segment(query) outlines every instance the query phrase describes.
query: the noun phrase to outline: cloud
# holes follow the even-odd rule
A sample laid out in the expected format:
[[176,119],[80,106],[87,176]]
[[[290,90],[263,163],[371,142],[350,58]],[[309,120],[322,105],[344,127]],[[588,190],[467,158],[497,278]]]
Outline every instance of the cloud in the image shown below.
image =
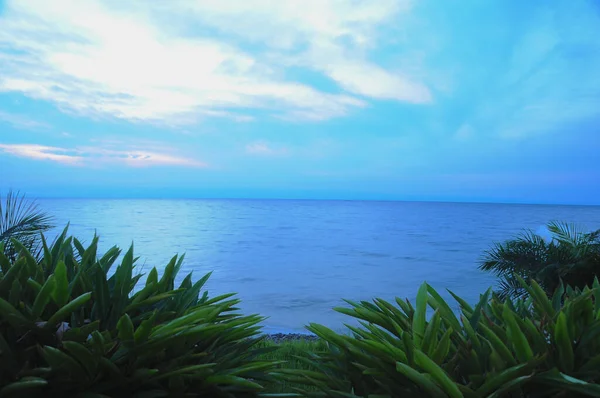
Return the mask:
[[262,141],[249,144],[244,148],[247,154],[263,156],[284,156],[290,153],[287,148],[283,147],[276,148],[269,144]]
[[30,130],[44,130],[49,128],[48,124],[43,123],[33,120],[29,117],[23,115],[4,112],[0,110],[0,123],[6,123],[17,129]]
[[166,166],[207,167],[207,164],[196,160],[165,153],[150,151],[141,149],[119,150],[97,147],[76,147],[72,149],[32,144],[0,144],[0,152],[20,157],[38,160],[46,160],[62,164],[73,165],[122,164],[133,167]]
[[[390,99],[412,103],[429,103],[433,99],[429,89],[423,84],[412,80],[401,73],[389,71],[364,59],[365,49],[377,47],[377,27],[393,22],[398,14],[410,11],[412,1],[398,0],[379,0],[367,2],[354,0],[294,0],[282,1],[260,0],[231,0],[227,2],[209,1],[191,2],[188,8],[204,23],[239,38],[265,44],[277,55],[285,55],[283,62],[292,65],[306,67],[323,73],[337,83],[348,92],[371,98]],[[297,47],[305,47],[306,51],[297,51]],[[282,60],[277,57],[270,60]]]
[[0,151],[16,156],[37,160],[47,160],[59,163],[72,165],[80,163],[83,159],[83,157],[75,155],[67,149],[33,144],[0,144]]
[[355,44],[363,46],[373,45],[378,24],[393,21],[398,13],[409,11],[412,1],[400,0],[375,0],[367,2],[360,0],[289,0],[285,1],[269,0],[230,0],[226,2],[218,0],[188,1],[176,0],[169,3],[163,3],[162,13],[177,15],[183,13],[192,14],[203,23],[214,27],[223,32],[242,37],[255,43],[266,43],[270,46],[285,49],[292,49],[307,42],[328,41],[340,38],[344,38]]
[[433,96],[427,86],[411,78],[406,74],[399,71],[392,72],[368,61],[362,56],[360,48],[345,48],[334,41],[330,42],[319,40],[310,46],[309,50],[299,56],[287,59],[288,64],[312,69],[326,75],[346,91],[364,97],[383,100],[393,100],[415,104],[429,104],[433,102]]
[[[22,93],[30,97],[54,102],[64,110],[90,116],[109,116],[131,120],[173,124],[192,123],[201,118],[222,117],[243,121],[253,117],[247,113],[257,110],[285,118],[318,121],[346,115],[354,109],[367,106],[369,98],[395,100],[416,103],[430,103],[431,95],[426,87],[398,72],[390,71],[368,61],[367,50],[376,47],[378,39],[377,31],[397,14],[409,11],[408,2],[400,0],[380,0],[369,2],[350,0],[275,1],[259,0],[143,2],[138,1],[122,4],[93,1],[56,0],[50,3],[42,0],[8,1],[0,21],[0,63],[4,66],[0,81],[0,91]],[[307,83],[301,83],[287,77],[290,65],[320,71],[339,85],[339,90],[325,92]]]
[[324,62],[318,67],[345,89],[353,93],[373,98],[395,100],[417,104],[426,104],[432,102],[432,96],[428,88],[422,84],[416,83],[405,77],[398,74],[392,74],[379,67],[368,63],[360,62],[349,62],[339,58],[338,63],[328,62]]

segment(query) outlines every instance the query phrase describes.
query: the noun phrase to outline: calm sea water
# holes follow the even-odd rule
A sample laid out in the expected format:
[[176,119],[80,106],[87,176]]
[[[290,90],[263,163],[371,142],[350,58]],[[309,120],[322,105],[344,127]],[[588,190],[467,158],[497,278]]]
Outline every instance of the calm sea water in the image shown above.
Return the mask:
[[392,299],[396,296],[413,300],[420,284],[425,280],[446,297],[447,288],[471,302],[495,282],[493,277],[478,270],[477,265],[482,253],[495,242],[507,239],[527,228],[536,230],[551,220],[575,222],[589,229],[600,228],[600,207],[394,202],[253,200],[132,200],[47,199],[39,201],[40,206],[55,216],[57,226],[71,223],[70,232],[89,243],[95,231],[101,236],[101,250],[116,244],[125,249],[133,242],[143,270],[156,266],[160,272],[175,253],[186,253],[186,259],[179,278],[192,271],[196,279],[208,272],[213,272],[207,287],[211,295],[228,292],[238,292],[243,301],[242,310],[268,316],[265,326],[267,331],[301,331],[308,322],[317,322],[339,330],[348,319],[331,309],[344,303],[340,299],[367,300],[377,297]]

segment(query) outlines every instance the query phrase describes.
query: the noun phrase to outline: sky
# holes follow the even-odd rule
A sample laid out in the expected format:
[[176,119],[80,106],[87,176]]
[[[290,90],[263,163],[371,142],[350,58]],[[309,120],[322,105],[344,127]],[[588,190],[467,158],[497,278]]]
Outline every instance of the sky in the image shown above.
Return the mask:
[[581,204],[600,204],[600,2],[593,0],[445,0],[204,0],[188,1],[0,0],[0,191],[16,189],[35,197],[156,198],[261,198],[407,200]]

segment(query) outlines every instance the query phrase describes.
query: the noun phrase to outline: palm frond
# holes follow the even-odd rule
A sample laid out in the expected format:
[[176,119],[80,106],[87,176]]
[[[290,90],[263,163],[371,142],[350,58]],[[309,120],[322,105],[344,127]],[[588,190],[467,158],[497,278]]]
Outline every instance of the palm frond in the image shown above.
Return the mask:
[[485,252],[479,268],[485,271],[490,271],[499,276],[512,273],[518,270],[521,272],[527,270],[533,273],[538,271],[539,264],[545,262],[548,245],[541,236],[531,231],[525,231],[518,237],[500,244],[496,243],[491,249]]
[[512,277],[507,275],[506,277],[500,280],[498,288],[495,292],[501,301],[505,301],[507,299],[512,299],[519,298],[526,294],[526,290],[521,287],[516,279]]
[[587,233],[587,237],[589,241],[595,244],[600,244],[600,229],[589,233]]
[[571,245],[576,246],[582,243],[586,240],[586,235],[581,227],[577,226],[576,224],[557,221],[553,221],[548,224],[548,229],[556,240],[562,243]]
[[11,256],[12,245],[11,240],[14,239],[20,242],[29,249],[35,251],[39,247],[40,241],[40,234],[52,228],[52,216],[41,210],[35,201],[29,200],[22,194],[18,192],[9,191],[4,199],[0,194],[0,243],[4,244],[5,250]]

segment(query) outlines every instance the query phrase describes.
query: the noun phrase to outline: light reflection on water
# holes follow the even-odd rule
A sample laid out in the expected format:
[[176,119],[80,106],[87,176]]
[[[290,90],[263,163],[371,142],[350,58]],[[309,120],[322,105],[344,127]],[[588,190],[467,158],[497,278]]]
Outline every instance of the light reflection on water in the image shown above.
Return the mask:
[[477,260],[493,242],[507,239],[527,228],[535,230],[552,219],[574,222],[588,228],[600,228],[600,207],[549,206],[397,202],[237,200],[126,200],[47,199],[39,201],[40,206],[55,216],[59,227],[70,221],[70,232],[84,241],[90,242],[95,230],[100,236],[101,252],[116,244],[125,250],[133,242],[144,271],[156,266],[160,272],[175,253],[187,253],[179,278],[192,271],[196,280],[209,271],[214,272],[207,286],[211,294],[238,292],[243,302],[241,308],[246,312],[261,314],[270,317],[265,323],[269,330],[299,331],[310,322],[317,322],[338,329],[348,318],[332,311],[332,307],[343,305],[342,298],[365,300],[380,297],[392,300],[396,296],[413,300],[420,284],[425,280],[447,297],[444,289],[450,289],[473,303],[495,280],[477,269]]

